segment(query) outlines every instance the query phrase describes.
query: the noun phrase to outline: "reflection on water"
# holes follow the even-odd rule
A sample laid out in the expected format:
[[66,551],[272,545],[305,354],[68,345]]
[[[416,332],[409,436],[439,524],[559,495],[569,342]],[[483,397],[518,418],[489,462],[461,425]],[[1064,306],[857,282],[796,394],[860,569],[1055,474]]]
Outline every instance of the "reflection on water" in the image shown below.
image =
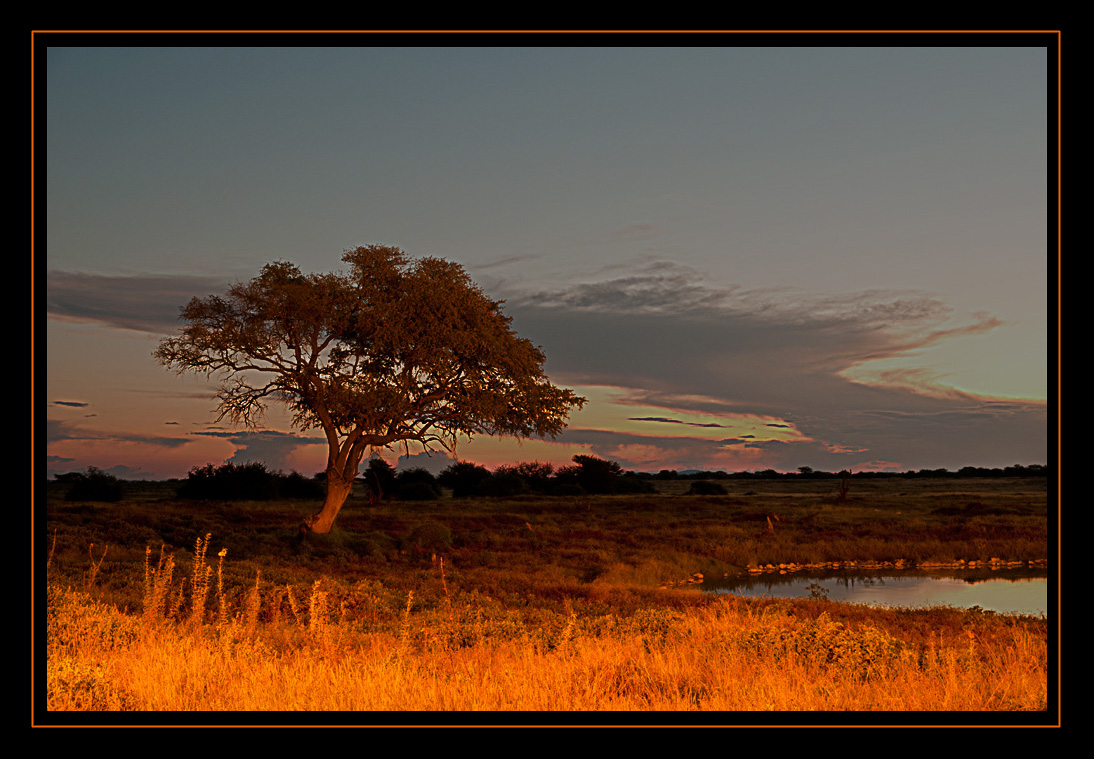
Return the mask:
[[716,582],[704,581],[702,589],[708,592],[728,592],[751,597],[826,597],[830,600],[892,606],[949,606],[964,608],[975,606],[995,612],[1039,615],[1048,613],[1047,590],[1047,577],[1044,572],[1026,571],[998,571],[990,574],[967,572],[963,574],[916,571],[892,572],[869,574],[842,572],[815,572],[804,571],[786,574],[765,574]]

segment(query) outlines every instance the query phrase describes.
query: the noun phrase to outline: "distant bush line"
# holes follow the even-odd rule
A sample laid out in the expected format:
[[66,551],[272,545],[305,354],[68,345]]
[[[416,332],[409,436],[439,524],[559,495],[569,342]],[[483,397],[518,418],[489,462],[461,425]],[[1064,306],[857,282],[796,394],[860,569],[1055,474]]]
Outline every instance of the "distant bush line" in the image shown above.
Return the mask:
[[1016,465],[1003,468],[966,467],[953,471],[944,468],[912,470],[901,472],[849,471],[831,472],[815,470],[810,467],[800,467],[794,472],[779,472],[772,469],[736,472],[688,470],[684,472],[665,470],[649,476],[655,479],[696,479],[707,480],[730,479],[839,479],[846,476],[856,479],[902,478],[972,478],[1023,477],[1047,477],[1049,473],[1047,465]]
[[[686,495],[719,495],[727,492],[718,480],[799,480],[832,479],[1048,477],[1047,465],[1018,465],[1001,468],[966,467],[953,471],[946,469],[924,469],[901,472],[825,472],[802,466],[796,472],[779,472],[772,469],[736,472],[700,470],[645,472],[624,471],[617,462],[586,455],[575,455],[570,466],[556,467],[550,463],[526,462],[489,469],[470,462],[455,462],[437,475],[420,468],[397,471],[380,457],[373,457],[357,480],[371,499],[415,501],[437,500],[446,488],[454,498],[509,498],[528,495],[575,496],[585,495],[654,493],[654,481],[679,480],[694,481]],[[175,481],[177,497],[192,500],[321,500],[325,494],[325,477],[322,473],[309,477],[294,471],[288,474],[270,470],[260,462],[241,464],[208,465],[191,469],[185,480]],[[124,481],[92,466],[85,471],[56,475],[55,482],[68,484],[65,501],[121,501]]]
[[121,480],[95,467],[89,467],[85,472],[75,472],[57,475],[56,481],[69,484],[64,500],[71,501],[89,501],[116,502],[121,500],[123,491]]

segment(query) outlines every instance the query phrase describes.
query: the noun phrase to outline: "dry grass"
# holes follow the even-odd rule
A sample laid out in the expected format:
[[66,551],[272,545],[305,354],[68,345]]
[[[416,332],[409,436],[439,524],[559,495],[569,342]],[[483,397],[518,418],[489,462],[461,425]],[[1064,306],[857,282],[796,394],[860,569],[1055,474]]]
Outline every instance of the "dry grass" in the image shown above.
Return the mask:
[[[688,610],[640,609],[629,617],[564,613],[534,617],[467,605],[416,612],[412,593],[393,624],[369,625],[347,619],[344,609],[333,609],[319,582],[290,615],[266,614],[269,622],[255,624],[261,613],[253,597],[225,616],[211,615],[207,621],[196,607],[132,616],[95,601],[81,591],[51,589],[47,661],[47,709],[53,711],[268,712],[462,711],[603,712],[911,711],[916,712],[1042,711],[1048,708],[1047,650],[1044,625],[1034,620],[961,615],[961,627],[914,640],[867,621],[843,622],[826,612],[841,605],[815,602],[813,617],[779,603],[755,604],[725,596]],[[149,583],[150,609],[161,594]],[[267,592],[266,603],[273,604],[279,594]]]
[[[289,535],[292,506],[135,501],[111,506],[51,503],[44,690],[39,722],[75,722],[105,712],[168,714],[255,712],[283,722],[282,712],[312,713],[300,720],[357,721],[334,713],[356,713],[369,723],[387,720],[363,712],[491,712],[475,722],[551,721],[760,723],[773,711],[781,721],[808,722],[839,714],[888,723],[901,713],[918,722],[979,722],[1017,710],[1016,724],[1051,724],[1048,621],[953,609],[879,610],[818,600],[757,600],[656,588],[659,583],[752,562],[844,558],[1043,557],[1047,548],[1045,495],[1036,489],[949,492],[916,482],[853,493],[864,500],[836,506],[815,493],[740,492],[723,499],[671,496],[596,499],[591,511],[563,499],[457,502],[347,510],[340,531],[302,544]],[[770,514],[780,515],[773,532],[766,530]],[[427,524],[435,543],[424,544]]]

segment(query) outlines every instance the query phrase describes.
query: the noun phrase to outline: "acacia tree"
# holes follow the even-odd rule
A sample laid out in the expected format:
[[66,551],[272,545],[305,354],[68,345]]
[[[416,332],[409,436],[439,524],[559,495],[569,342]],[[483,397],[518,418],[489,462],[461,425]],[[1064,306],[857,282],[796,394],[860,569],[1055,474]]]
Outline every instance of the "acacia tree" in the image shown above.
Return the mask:
[[271,399],[286,404],[298,429],[321,429],[327,439],[326,496],[322,509],[304,523],[308,530],[327,533],[351,490],[365,453],[411,441],[452,451],[459,435],[469,439],[476,434],[554,437],[564,428],[570,410],[586,402],[570,390],[553,386],[543,372],[544,353],[529,341],[516,335],[499,302],[489,299],[458,264],[438,258],[411,259],[399,248],[371,244],[343,252],[350,271],[307,275],[288,262],[267,263],[253,281],[231,285],[226,295],[192,299],[180,314],[186,325],[179,335],[162,340],[153,355],[167,368],[220,376],[218,419],[255,427]]

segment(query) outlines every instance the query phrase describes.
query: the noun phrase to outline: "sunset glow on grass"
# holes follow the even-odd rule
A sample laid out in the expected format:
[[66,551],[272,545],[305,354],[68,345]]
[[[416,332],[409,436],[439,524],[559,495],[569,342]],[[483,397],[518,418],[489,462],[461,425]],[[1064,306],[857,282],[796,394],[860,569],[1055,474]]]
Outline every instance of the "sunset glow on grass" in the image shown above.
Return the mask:
[[[1060,33],[1055,31],[469,32],[32,32],[32,532],[33,725],[250,722],[288,725],[489,723],[763,725],[956,723],[1058,726],[1060,695]],[[959,601],[858,604],[823,583],[880,586],[906,574],[968,584]],[[983,584],[1035,581],[1049,590],[1037,607],[988,608]],[[761,596],[744,596],[744,580],[756,579]]]

